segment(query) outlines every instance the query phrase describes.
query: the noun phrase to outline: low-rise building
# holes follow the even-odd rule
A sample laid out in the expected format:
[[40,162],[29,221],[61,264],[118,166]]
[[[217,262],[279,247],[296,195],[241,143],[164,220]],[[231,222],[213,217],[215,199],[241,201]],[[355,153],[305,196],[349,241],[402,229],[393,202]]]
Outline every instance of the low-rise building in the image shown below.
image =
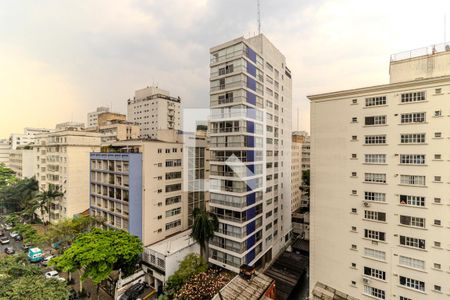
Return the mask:
[[9,140],[11,147],[11,149],[15,150],[15,149],[29,145],[34,142],[34,139],[36,135],[44,133],[47,133],[51,131],[50,129],[40,128],[30,128],[28,127],[24,129],[24,133],[20,134],[15,133],[11,134]]
[[276,288],[274,279],[264,274],[259,272],[255,272],[255,274],[248,280],[240,275],[237,275],[214,296],[213,300],[233,300],[237,299],[244,300],[261,300],[276,299]]
[[97,107],[96,111],[88,113],[87,116],[87,127],[94,127],[98,126],[98,116],[103,113],[107,113],[110,111],[109,107]]
[[198,243],[196,243],[190,235],[192,231],[190,229],[174,235],[154,244],[145,247],[143,255],[143,267],[147,274],[147,281],[151,286],[157,290],[160,286],[164,286],[169,277],[178,270],[180,262],[189,254],[195,253],[196,254],[200,254],[200,247]]

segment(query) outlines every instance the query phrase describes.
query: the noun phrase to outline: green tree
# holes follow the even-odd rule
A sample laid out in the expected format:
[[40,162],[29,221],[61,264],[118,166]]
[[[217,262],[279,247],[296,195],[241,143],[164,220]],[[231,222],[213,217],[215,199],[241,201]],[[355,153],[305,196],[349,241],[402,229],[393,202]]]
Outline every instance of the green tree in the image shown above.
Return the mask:
[[68,288],[65,283],[54,279],[50,280],[46,279],[42,274],[40,269],[36,266],[29,263],[24,253],[20,255],[9,256],[3,257],[0,261],[0,299],[4,300],[8,299],[12,300],[33,299],[43,300],[52,299],[68,299]]
[[0,196],[1,208],[3,209],[3,213],[15,213],[24,214],[24,217],[28,216],[28,219],[33,219],[34,212],[31,207],[33,207],[34,198],[38,190],[38,182],[33,178],[28,178],[21,180],[17,181],[12,184],[0,188]]
[[[59,191],[59,187],[55,185],[49,185],[48,189],[47,190],[43,189],[36,195],[37,206],[39,207],[41,214],[41,218],[44,223],[47,223],[49,220],[50,204],[54,201],[58,199],[59,197],[63,196],[63,192]],[[47,219],[45,222],[45,214],[47,214]]]
[[6,167],[4,163],[0,163],[0,188],[13,184],[17,179],[15,175],[15,172],[11,169]]
[[23,237],[24,243],[31,243],[36,246],[44,244],[46,241],[46,237],[44,236],[39,234],[36,229],[35,229],[29,224],[20,223],[16,223],[16,224],[13,228],[14,231],[18,233]]
[[186,282],[193,276],[206,271],[208,267],[206,261],[201,257],[194,253],[189,254],[180,262],[178,270],[168,278],[168,280],[164,289],[165,293],[169,296],[173,296],[183,285]]
[[193,215],[194,219],[193,223],[191,236],[194,240],[198,242],[200,246],[200,256],[204,258],[207,262],[208,256],[208,250],[207,246],[209,241],[213,238],[214,234],[218,227],[218,221],[217,217],[213,214],[208,213],[205,209],[195,208],[193,211]]
[[66,272],[72,272],[76,270],[80,270],[80,292],[82,288],[81,282],[89,277],[97,286],[97,295],[99,285],[103,280],[107,279],[113,270],[125,269],[127,266],[135,264],[143,250],[142,243],[137,237],[121,230],[106,230],[95,228],[89,232],[81,234],[77,237],[71,246],[61,255],[51,260],[50,264]]

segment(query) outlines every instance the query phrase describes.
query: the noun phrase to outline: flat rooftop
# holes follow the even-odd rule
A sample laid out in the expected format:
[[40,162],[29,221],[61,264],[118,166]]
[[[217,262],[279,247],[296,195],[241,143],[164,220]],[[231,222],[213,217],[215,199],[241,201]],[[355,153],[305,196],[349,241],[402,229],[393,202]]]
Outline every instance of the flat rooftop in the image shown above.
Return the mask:
[[248,300],[253,300],[264,299],[264,295],[274,280],[262,273],[256,272],[252,279],[248,281],[238,275],[237,275],[226,285],[219,291],[220,295],[216,294],[213,300],[233,300],[237,299]]
[[190,229],[174,235],[168,238],[150,245],[144,247],[147,249],[154,251],[163,255],[168,256],[172,254],[182,250],[196,243],[190,236],[192,230]]

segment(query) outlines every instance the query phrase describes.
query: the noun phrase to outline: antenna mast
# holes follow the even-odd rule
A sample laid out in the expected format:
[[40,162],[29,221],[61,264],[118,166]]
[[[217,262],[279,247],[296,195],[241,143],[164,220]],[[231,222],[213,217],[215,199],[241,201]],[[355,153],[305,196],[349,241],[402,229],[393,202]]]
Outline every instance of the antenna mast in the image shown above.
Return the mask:
[[257,14],[258,30],[258,35],[261,34],[261,22],[260,7],[260,0],[257,0]]

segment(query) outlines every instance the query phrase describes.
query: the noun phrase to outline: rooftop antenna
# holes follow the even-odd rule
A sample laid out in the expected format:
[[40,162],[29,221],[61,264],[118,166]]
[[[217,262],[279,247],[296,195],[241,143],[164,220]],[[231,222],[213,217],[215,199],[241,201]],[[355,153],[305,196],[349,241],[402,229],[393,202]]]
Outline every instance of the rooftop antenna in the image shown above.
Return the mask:
[[261,34],[261,21],[260,6],[260,0],[257,0],[257,14],[258,30],[258,35]]

